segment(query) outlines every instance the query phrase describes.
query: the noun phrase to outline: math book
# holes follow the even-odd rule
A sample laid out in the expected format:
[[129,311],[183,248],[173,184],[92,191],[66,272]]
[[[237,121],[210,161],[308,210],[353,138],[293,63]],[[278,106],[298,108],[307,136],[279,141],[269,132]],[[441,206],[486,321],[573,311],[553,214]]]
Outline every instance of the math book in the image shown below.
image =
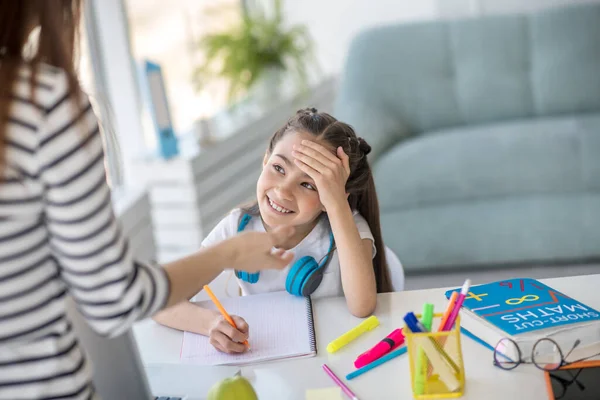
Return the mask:
[[[600,312],[534,279],[524,278],[499,281],[471,287],[461,310],[461,326],[493,347],[503,338],[509,338],[518,343],[523,355],[529,356],[535,341],[543,337],[549,337],[556,341],[565,352],[570,350],[576,340],[580,340],[582,346],[591,345],[600,343]],[[445,293],[448,299],[454,291],[460,291],[460,287]]]

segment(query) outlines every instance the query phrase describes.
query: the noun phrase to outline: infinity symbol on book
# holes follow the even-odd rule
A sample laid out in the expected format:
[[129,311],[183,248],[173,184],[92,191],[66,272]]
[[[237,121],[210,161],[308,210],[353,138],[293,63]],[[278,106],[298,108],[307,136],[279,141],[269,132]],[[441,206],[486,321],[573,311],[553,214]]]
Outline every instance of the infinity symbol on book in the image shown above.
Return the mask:
[[506,300],[506,304],[511,305],[517,305],[522,303],[526,301],[534,301],[539,300],[539,296],[535,295],[526,295],[520,298],[514,298]]

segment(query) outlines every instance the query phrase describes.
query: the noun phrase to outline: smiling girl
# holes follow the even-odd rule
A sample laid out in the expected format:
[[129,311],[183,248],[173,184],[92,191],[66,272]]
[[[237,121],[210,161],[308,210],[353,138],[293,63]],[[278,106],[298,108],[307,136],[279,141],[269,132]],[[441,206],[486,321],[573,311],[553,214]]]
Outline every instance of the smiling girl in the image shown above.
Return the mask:
[[[268,232],[279,226],[294,226],[295,234],[280,247],[294,253],[293,262],[283,270],[263,271],[258,275],[236,270],[236,275],[244,295],[288,290],[293,295],[312,295],[312,297],[345,296],[349,312],[361,318],[372,313],[376,305],[376,293],[391,291],[380,227],[378,202],[372,175],[366,156],[372,149],[362,138],[358,138],[351,126],[337,120],[330,115],[312,108],[300,110],[272,136],[263,161],[263,169],[257,183],[256,203],[249,207],[234,210],[218,224],[203,242],[203,247],[215,244],[242,231]],[[185,302],[156,316],[155,320],[166,326],[209,336],[214,347],[221,351],[231,353],[243,352],[247,348],[241,343],[248,338],[248,325],[241,317],[232,316],[238,328],[234,328],[224,320],[218,312],[202,308],[190,302]]]

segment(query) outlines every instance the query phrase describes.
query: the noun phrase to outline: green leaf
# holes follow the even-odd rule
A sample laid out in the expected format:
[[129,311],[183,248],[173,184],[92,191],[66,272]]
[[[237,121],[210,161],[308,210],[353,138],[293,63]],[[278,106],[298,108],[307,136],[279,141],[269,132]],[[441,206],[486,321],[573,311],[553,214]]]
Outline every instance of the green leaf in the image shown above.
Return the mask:
[[215,80],[225,80],[228,84],[228,101],[232,103],[250,90],[269,68],[282,68],[291,74],[300,87],[307,88],[308,84],[307,64],[315,64],[312,48],[312,40],[305,26],[297,25],[285,29],[281,0],[273,0],[274,16],[268,17],[263,9],[257,8],[241,16],[239,23],[220,32],[204,36],[197,45],[204,58],[203,63],[194,69],[192,80],[196,90],[203,90],[206,83]]

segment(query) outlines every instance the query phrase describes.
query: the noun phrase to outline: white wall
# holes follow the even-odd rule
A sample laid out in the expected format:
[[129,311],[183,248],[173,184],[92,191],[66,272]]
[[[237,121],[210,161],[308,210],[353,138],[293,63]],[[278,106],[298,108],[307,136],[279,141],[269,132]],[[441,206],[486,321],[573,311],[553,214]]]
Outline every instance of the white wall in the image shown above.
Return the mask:
[[289,0],[285,0],[284,10],[287,23],[292,24],[301,23],[307,25],[315,43],[316,55],[324,74],[337,74],[342,68],[350,42],[355,35],[366,28],[383,24],[395,23],[401,21],[421,20],[435,18],[437,14],[436,0]]
[[[302,0],[284,0],[285,17],[288,24],[302,23],[307,26],[314,40],[317,59],[325,75],[337,74],[342,70],[349,45],[353,37],[359,32],[367,28],[379,25],[402,22],[504,13],[533,11],[543,8],[571,4],[596,2],[600,0]],[[257,0],[262,4],[270,4],[269,0]]]
[[588,3],[599,2],[600,0],[437,0],[438,8],[440,16],[445,17],[456,17],[478,15],[483,15],[518,12],[530,12],[546,8],[582,3]]

